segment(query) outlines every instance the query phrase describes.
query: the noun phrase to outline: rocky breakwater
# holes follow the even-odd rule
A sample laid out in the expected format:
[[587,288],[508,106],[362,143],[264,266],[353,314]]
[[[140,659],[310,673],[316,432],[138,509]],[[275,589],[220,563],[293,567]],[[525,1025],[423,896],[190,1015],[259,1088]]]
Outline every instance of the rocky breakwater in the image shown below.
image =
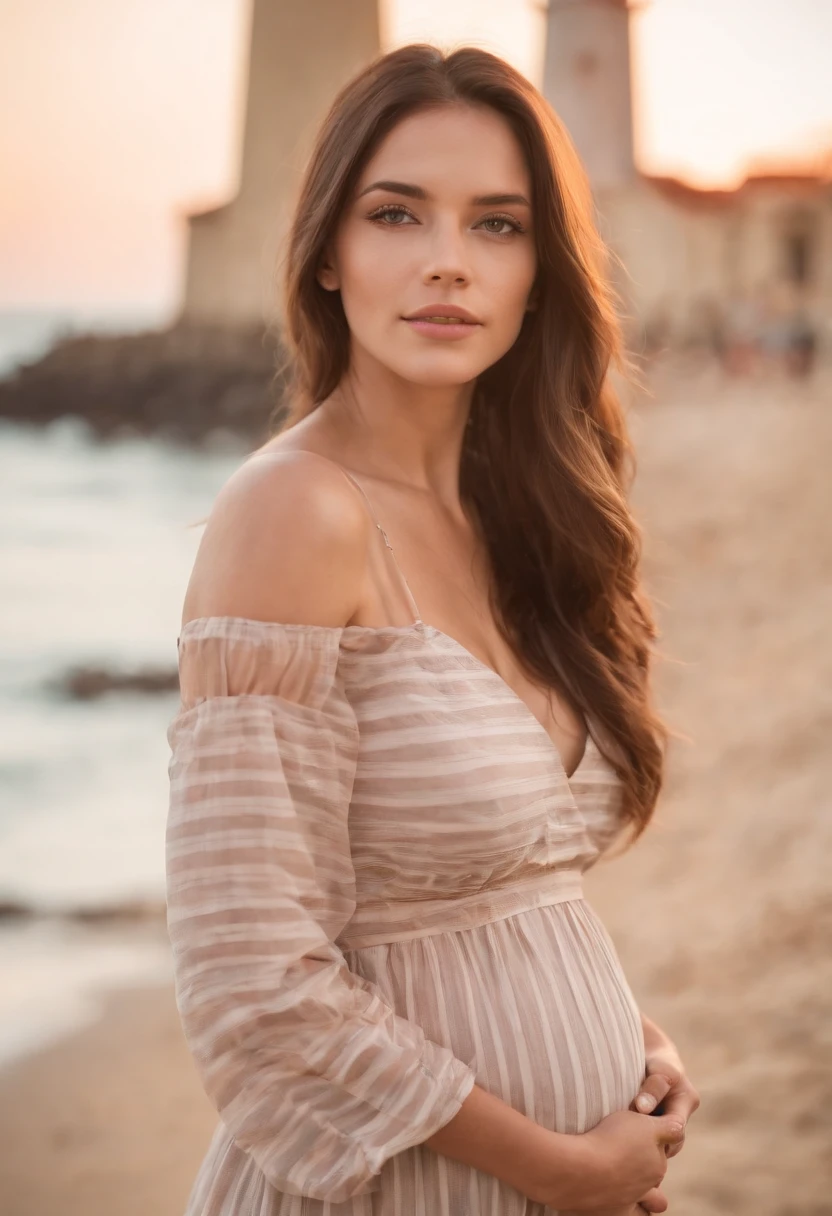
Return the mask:
[[284,381],[281,371],[283,356],[278,334],[258,328],[241,330],[177,324],[167,329],[120,336],[88,335],[61,339],[44,357],[20,367],[0,384],[0,417],[29,425],[45,425],[66,416],[83,419],[100,439],[129,434],[152,435],[175,442],[197,444],[216,431],[230,432],[256,445],[264,441],[281,416]]

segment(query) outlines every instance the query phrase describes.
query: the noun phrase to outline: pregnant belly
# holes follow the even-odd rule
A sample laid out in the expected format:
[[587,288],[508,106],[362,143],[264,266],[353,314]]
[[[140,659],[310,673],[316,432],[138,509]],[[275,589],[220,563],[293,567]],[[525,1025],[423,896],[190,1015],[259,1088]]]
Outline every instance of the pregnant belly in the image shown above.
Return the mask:
[[344,952],[350,968],[374,984],[396,1012],[421,1026],[428,1038],[447,1046],[474,1070],[478,1084],[550,1130],[569,1133],[585,1132],[609,1113],[629,1107],[644,1076],[644,1049],[639,1011],[608,933],[589,904],[579,898],[521,913],[471,929]]

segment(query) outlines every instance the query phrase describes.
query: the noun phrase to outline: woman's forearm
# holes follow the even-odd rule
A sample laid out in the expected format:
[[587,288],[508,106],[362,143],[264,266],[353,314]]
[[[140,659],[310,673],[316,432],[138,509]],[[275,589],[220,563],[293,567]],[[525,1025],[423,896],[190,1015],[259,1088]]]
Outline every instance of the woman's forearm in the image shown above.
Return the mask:
[[489,1174],[514,1187],[533,1201],[552,1203],[557,1198],[557,1207],[573,1207],[582,1176],[580,1137],[549,1131],[476,1084],[454,1118],[424,1143],[434,1151]]
[[675,1049],[675,1045],[666,1033],[651,1019],[642,1012],[640,1013],[643,1031],[643,1036],[645,1047],[648,1052],[652,1049],[662,1046],[669,1046]]

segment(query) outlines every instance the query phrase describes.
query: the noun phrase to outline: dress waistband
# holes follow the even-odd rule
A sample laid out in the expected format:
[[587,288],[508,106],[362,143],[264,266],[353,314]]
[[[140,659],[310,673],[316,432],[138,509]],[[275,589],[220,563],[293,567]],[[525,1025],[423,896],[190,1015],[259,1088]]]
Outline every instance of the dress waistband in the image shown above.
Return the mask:
[[335,941],[342,950],[352,950],[474,928],[537,908],[583,898],[582,874],[577,870],[556,870],[504,888],[477,892],[460,898],[408,901],[381,901],[359,904],[353,916]]

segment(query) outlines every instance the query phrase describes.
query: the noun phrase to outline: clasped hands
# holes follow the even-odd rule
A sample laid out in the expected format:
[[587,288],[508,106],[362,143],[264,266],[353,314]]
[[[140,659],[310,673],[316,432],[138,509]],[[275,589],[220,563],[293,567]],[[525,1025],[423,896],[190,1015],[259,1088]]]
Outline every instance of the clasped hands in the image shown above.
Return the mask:
[[[682,1129],[682,1137],[679,1142],[666,1148],[668,1159],[676,1155],[684,1148],[684,1135],[688,1120],[700,1105],[700,1097],[687,1075],[675,1045],[656,1024],[642,1014],[645,1048],[645,1076],[639,1091],[629,1109],[649,1116],[661,1102],[663,1114],[676,1116]],[[635,1210],[650,1213],[664,1213],[669,1203],[661,1188],[655,1187],[641,1199]]]
[[[672,1144],[663,1144],[667,1158],[674,1156],[683,1148],[685,1130],[689,1117],[700,1105],[699,1095],[688,1078],[675,1045],[653,1022],[642,1014],[645,1051],[645,1074],[639,1090],[628,1110],[650,1117],[659,1107],[661,1115],[672,1116],[680,1131]],[[584,1208],[568,1216],[641,1216],[645,1213],[664,1213],[668,1207],[668,1201],[660,1186],[654,1186],[636,1202],[614,1207]]]

